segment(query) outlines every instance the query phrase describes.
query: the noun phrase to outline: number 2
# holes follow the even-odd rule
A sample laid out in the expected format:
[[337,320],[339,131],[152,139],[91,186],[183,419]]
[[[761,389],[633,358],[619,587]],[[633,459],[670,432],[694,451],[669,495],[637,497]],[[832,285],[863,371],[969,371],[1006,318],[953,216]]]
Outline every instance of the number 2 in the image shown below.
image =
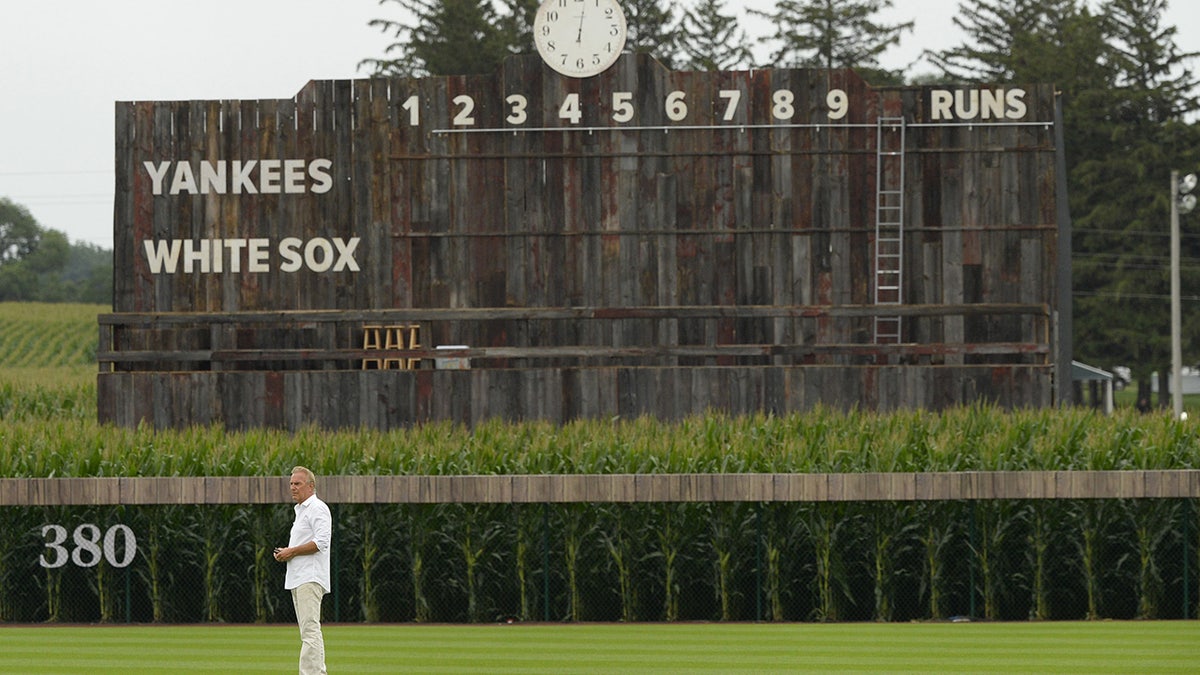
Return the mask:
[[460,106],[460,110],[453,120],[454,125],[459,126],[473,126],[475,123],[475,119],[472,115],[475,105],[474,99],[467,95],[458,95],[453,100],[454,104]]

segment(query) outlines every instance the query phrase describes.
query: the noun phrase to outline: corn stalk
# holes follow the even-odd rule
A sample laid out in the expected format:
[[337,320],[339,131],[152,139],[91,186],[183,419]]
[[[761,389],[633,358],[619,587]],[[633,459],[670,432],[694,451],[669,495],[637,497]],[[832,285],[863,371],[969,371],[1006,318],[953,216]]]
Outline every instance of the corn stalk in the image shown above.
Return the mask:
[[1137,544],[1137,585],[1138,603],[1137,616],[1141,619],[1153,619],[1158,618],[1164,585],[1158,561],[1160,551],[1177,531],[1174,527],[1178,521],[1178,503],[1168,500],[1135,500],[1122,503],[1131,521]]
[[577,622],[582,620],[583,598],[579,583],[580,564],[583,542],[595,527],[594,523],[589,525],[585,504],[568,504],[561,509],[564,565],[565,565],[568,602],[568,619]]
[[409,540],[410,578],[413,600],[414,622],[425,623],[432,619],[431,610],[425,590],[426,573],[425,566],[425,554],[428,549],[431,530],[431,507],[420,505],[413,505],[408,512]]
[[518,601],[518,618],[525,621],[533,619],[533,611],[530,593],[530,569],[529,558],[537,548],[538,522],[529,514],[529,510],[518,504],[512,507],[513,519],[512,527],[514,531],[514,562],[517,581]]
[[979,581],[981,594],[984,601],[984,617],[988,619],[1000,619],[1000,602],[1005,583],[1003,555],[1011,545],[1014,530],[1019,527],[1028,518],[1022,505],[1004,501],[980,503],[975,511],[980,514],[977,519],[979,536],[973,553],[981,576]]
[[846,504],[826,502],[813,505],[804,512],[804,523],[814,552],[816,584],[816,606],[813,611],[815,620],[823,622],[839,620],[842,600],[850,597],[847,573],[841,548],[849,546],[852,531],[859,526],[858,519],[851,516]]
[[378,573],[381,566],[394,555],[394,550],[401,547],[403,518],[395,505],[356,505],[344,507],[344,522],[339,539],[340,545],[356,563],[357,595],[360,613],[365,621],[374,623],[381,620],[381,609],[379,600]]
[[225,555],[234,555],[237,551],[249,545],[249,540],[243,535],[247,512],[244,507],[237,505],[216,506],[201,506],[194,509],[193,521],[195,530],[199,532],[199,557],[204,589],[204,616],[206,621],[215,622],[225,621],[222,598],[225,594],[225,584],[228,576],[222,566]]
[[922,502],[914,507],[915,522],[919,528],[916,536],[922,552],[923,566],[921,577],[922,593],[928,597],[927,612],[930,619],[945,619],[943,600],[947,584],[946,557],[952,544],[961,533],[961,527],[953,513],[952,504],[933,502]]
[[18,565],[14,563],[22,552],[20,541],[24,532],[21,525],[24,515],[23,510],[12,508],[0,508],[0,622],[13,621],[16,617],[16,604],[11,598],[10,589],[15,588]]
[[678,621],[680,617],[680,558],[685,545],[684,523],[686,516],[687,505],[666,503],[657,505],[656,510],[659,515],[654,533],[658,549],[650,556],[660,558],[662,563],[662,580],[664,592],[663,617],[668,622]]
[[62,616],[62,573],[64,568],[45,569],[45,581],[44,585],[47,616],[46,621],[52,623],[59,622]]
[[151,615],[153,623],[163,623],[165,619],[163,588],[163,570],[160,554],[163,549],[161,534],[163,528],[164,512],[178,512],[180,507],[155,505],[142,508],[142,512],[146,514],[144,521],[146,536],[141,548],[146,564],[145,570],[141,573],[148,590],[151,607]]
[[912,544],[913,535],[919,525],[912,517],[913,510],[904,504],[886,503],[879,505],[875,505],[873,517],[869,519],[872,524],[873,544],[872,549],[875,605],[873,617],[875,621],[883,622],[890,621],[893,615],[895,586],[901,571],[897,569],[896,562],[908,549]]
[[1070,516],[1079,529],[1074,540],[1077,553],[1077,565],[1082,575],[1087,599],[1086,620],[1097,620],[1101,618],[1102,583],[1103,571],[1101,556],[1103,552],[1105,529],[1110,519],[1107,500],[1079,500],[1071,502]]
[[[62,583],[65,566],[53,568],[45,568],[44,591],[47,622],[58,622],[63,619],[63,606]],[[61,507],[44,509],[43,523],[61,523],[67,519],[68,509]]]
[[773,621],[782,621],[786,620],[783,598],[788,585],[784,579],[787,553],[795,550],[795,543],[805,537],[804,527],[798,516],[800,508],[797,504],[767,504],[765,508],[765,529],[763,546],[765,562],[764,591],[766,597],[768,617]]
[[1036,503],[1031,506],[1028,539],[1028,554],[1032,577],[1030,587],[1032,597],[1030,619],[1045,620],[1050,619],[1050,610],[1048,580],[1049,551],[1053,535],[1047,516],[1048,505],[1044,503]]
[[463,578],[453,583],[460,585],[467,598],[467,617],[470,622],[477,623],[484,620],[479,601],[480,576],[484,570],[483,563],[492,553],[495,538],[503,531],[499,522],[490,517],[490,505],[470,504],[455,504],[448,512],[447,524],[451,529],[443,535],[456,547],[464,563]]
[[252,552],[252,558],[249,572],[251,580],[251,592],[254,604],[254,619],[256,623],[264,623],[271,620],[278,606],[279,590],[272,582],[272,572],[280,564],[274,560],[272,551],[278,543],[282,532],[286,532],[291,511],[273,505],[263,508],[248,509],[247,514],[248,527],[247,531]]
[[736,570],[737,554],[745,547],[746,504],[729,502],[712,505],[709,517],[710,521],[709,543],[713,556],[713,568],[715,580],[715,589],[720,609],[720,620],[729,621],[734,619],[733,601],[734,597],[733,577]]
[[599,533],[608,553],[608,561],[616,573],[621,603],[621,621],[632,622],[636,620],[637,585],[635,581],[635,565],[637,558],[635,542],[638,538],[632,530],[637,519],[632,507],[627,505],[613,504],[604,509],[607,514],[608,527],[603,528]]

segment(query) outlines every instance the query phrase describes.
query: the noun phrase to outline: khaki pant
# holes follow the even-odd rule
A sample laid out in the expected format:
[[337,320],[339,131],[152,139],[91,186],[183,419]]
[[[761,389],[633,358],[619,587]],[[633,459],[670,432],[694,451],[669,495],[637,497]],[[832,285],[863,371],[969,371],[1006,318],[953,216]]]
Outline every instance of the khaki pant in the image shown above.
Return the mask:
[[321,585],[315,582],[308,582],[301,585],[291,591],[302,643],[299,662],[299,675],[326,675],[323,638],[320,621],[322,600],[325,592]]

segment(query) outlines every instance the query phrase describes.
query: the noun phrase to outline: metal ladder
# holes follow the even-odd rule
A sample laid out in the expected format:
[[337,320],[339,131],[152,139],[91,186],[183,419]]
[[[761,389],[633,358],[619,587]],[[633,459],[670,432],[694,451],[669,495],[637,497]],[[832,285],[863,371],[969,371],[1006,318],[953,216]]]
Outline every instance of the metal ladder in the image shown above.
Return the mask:
[[[903,272],[904,268],[903,249],[904,215],[904,182],[905,119],[901,117],[880,117],[877,121],[876,149],[877,153],[874,266],[874,304],[879,305],[898,305],[902,303]],[[876,315],[874,321],[874,344],[897,344],[901,342],[901,317]]]

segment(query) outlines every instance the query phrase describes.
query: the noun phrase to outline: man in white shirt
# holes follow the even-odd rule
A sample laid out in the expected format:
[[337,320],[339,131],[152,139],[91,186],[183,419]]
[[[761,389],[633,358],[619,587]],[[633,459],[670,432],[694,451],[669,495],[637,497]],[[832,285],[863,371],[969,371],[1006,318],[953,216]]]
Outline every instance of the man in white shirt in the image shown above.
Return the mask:
[[330,589],[330,553],[332,530],[332,518],[328,506],[315,495],[315,477],[311,470],[299,465],[292,470],[289,486],[294,503],[295,520],[291,529],[288,547],[274,549],[274,559],[287,563],[285,589],[291,591],[302,642],[299,665],[300,675],[326,674],[323,638],[320,621],[322,598]]

